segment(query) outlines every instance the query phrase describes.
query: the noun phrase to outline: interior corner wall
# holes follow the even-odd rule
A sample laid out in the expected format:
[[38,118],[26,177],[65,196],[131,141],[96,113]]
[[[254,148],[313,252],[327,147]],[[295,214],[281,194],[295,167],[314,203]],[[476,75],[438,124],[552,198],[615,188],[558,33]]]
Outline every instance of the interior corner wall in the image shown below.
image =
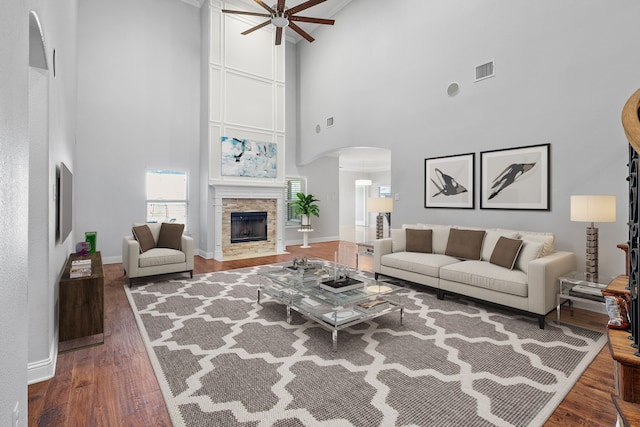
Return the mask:
[[74,175],[76,185],[75,198],[77,202],[74,226],[76,240],[84,240],[85,231],[97,231],[97,246],[105,263],[121,261],[123,236],[130,235],[132,223],[146,221],[146,199],[145,176],[148,169],[188,171],[189,196],[187,233],[193,235],[195,248],[200,247],[199,226],[201,186],[200,163],[200,60],[201,52],[200,9],[181,1],[171,0],[83,0],[79,2],[78,43],[78,103],[77,162]]
[[[390,9],[384,0],[374,0],[350,3],[335,16],[337,25],[316,30],[314,44],[298,43],[299,78],[299,154],[302,165],[342,147],[362,145],[392,149],[391,190],[400,197],[394,204],[392,227],[405,223],[422,222],[549,231],[556,233],[556,249],[576,252],[579,270],[584,268],[585,224],[569,221],[569,201],[571,194],[613,194],[617,196],[617,223],[597,224],[600,229],[600,271],[613,276],[624,272],[624,256],[615,244],[627,241],[627,143],[620,121],[621,109],[628,98],[640,85],[640,57],[628,53],[637,50],[637,18],[640,14],[640,2],[629,0],[612,3],[605,0],[579,0],[530,2],[525,0],[434,2],[406,0]],[[551,144],[551,194],[549,211],[479,210],[479,152],[547,143]],[[475,210],[424,209],[424,158],[476,152]],[[495,77],[474,83],[476,65],[495,60]],[[334,117],[335,125],[317,134],[314,128],[328,117]],[[446,87],[454,81],[461,87],[457,97],[448,97]],[[402,22],[403,31],[381,31],[390,22]]]
[[0,420],[11,420],[13,410],[17,404],[22,414],[26,414],[28,405],[27,394],[27,375],[25,367],[28,359],[28,322],[27,289],[28,249],[26,236],[28,232],[28,179],[29,157],[28,132],[28,21],[28,3],[22,0],[3,1],[0,23],[2,34],[0,38],[0,74],[6,84],[0,84],[0,116],[2,120],[0,131],[0,179],[4,189],[0,193],[0,204],[2,208],[0,219],[0,233],[3,237],[0,241],[0,272],[3,278],[0,282],[2,305],[0,312],[0,346],[3,350],[0,354]]

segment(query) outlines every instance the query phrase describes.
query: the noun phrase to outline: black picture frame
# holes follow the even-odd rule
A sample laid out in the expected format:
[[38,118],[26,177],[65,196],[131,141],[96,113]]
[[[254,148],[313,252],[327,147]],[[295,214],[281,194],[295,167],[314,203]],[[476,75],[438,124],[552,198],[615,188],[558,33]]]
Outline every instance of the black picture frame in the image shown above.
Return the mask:
[[429,158],[425,159],[424,168],[424,208],[442,208],[475,209],[475,152],[457,155]]
[[543,144],[480,152],[480,209],[531,210],[550,211],[550,144]]

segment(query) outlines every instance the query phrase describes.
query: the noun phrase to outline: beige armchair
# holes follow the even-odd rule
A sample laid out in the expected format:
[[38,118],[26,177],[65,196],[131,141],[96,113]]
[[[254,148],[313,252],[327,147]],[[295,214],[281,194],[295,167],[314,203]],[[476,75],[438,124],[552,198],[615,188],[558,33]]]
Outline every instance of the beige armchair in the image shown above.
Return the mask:
[[124,269],[129,278],[129,287],[133,284],[133,279],[164,274],[188,272],[193,278],[194,260],[194,246],[193,239],[189,236],[182,234],[182,229],[179,224],[157,223],[149,223],[145,224],[134,224],[132,231],[133,235],[123,237],[123,249],[122,256]]

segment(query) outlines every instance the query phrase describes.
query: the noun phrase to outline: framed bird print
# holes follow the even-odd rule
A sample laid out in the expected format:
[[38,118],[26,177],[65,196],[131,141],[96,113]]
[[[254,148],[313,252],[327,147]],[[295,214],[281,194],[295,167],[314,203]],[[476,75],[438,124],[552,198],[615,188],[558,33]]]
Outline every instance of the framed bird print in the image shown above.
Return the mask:
[[474,179],[475,153],[432,158],[425,159],[425,181],[424,204],[425,208],[449,208],[470,209],[474,209]]
[[480,174],[481,178],[480,209],[540,210],[550,210],[550,144],[539,145],[480,152]]

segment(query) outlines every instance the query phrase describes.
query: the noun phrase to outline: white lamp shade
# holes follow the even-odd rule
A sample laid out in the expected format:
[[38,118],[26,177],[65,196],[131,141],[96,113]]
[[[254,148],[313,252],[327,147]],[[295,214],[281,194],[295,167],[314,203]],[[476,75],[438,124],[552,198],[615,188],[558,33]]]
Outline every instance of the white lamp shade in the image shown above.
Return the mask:
[[571,221],[586,222],[616,222],[616,196],[610,195],[571,195]]
[[390,197],[383,198],[377,197],[379,198],[368,198],[368,202],[367,209],[370,212],[393,212],[393,199]]

